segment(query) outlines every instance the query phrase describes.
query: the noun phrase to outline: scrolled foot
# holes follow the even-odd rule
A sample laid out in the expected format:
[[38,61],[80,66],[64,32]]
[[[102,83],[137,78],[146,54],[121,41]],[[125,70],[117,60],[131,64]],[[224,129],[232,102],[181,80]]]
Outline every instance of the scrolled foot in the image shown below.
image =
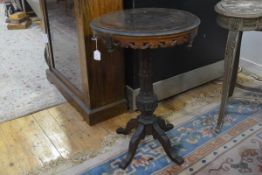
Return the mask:
[[126,169],[128,165],[127,161],[123,159],[119,164],[119,168],[124,169]]
[[175,151],[172,151],[169,156],[170,159],[176,163],[176,164],[181,165],[185,162],[184,161],[183,157],[182,157],[178,155],[177,155]]
[[161,129],[163,129],[165,132],[170,130],[174,128],[174,126],[172,124],[168,123],[163,119],[159,117],[158,116],[158,121],[157,121]]
[[123,128],[121,127],[116,130],[117,134],[121,134],[126,135],[130,134],[132,130],[133,129],[137,127],[138,123],[137,119],[132,119],[127,123],[126,128]]
[[121,127],[116,130],[117,134],[129,135],[128,134],[128,132],[126,131],[127,130]]
[[179,165],[183,164],[184,163],[184,159],[180,156],[178,155],[174,149],[172,149],[170,140],[169,139],[165,133],[164,130],[162,130],[158,123],[155,123],[153,126],[154,131],[153,136],[154,134],[154,138],[158,139],[161,144],[163,147],[166,153],[170,159]]
[[174,126],[172,124],[168,123],[166,125],[166,131],[168,131],[174,128]]

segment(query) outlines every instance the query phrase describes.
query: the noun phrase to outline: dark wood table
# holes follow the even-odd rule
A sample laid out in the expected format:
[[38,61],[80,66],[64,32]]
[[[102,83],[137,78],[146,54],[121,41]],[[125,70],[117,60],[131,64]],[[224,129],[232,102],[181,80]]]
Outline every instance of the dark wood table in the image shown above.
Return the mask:
[[158,104],[158,99],[153,90],[152,77],[152,61],[150,55],[150,50],[157,48],[174,47],[178,45],[186,44],[191,45],[195,36],[196,36],[200,21],[198,17],[188,12],[174,9],[154,8],[139,8],[115,12],[108,14],[96,19],[91,23],[91,27],[97,37],[103,39],[111,50],[113,45],[125,48],[129,48],[136,49],[139,54],[139,66],[140,92],[136,99],[137,108],[142,113],[135,119],[133,119],[128,122],[126,128],[119,128],[116,133],[128,135],[132,129],[137,128],[130,142],[127,157],[120,163],[120,167],[124,169],[129,165],[135,154],[140,140],[145,138],[146,135],[151,135],[160,142],[170,159],[180,165],[184,162],[183,158],[178,155],[175,150],[172,149],[170,141],[165,132],[173,128],[173,124],[168,124],[165,120],[153,114]]

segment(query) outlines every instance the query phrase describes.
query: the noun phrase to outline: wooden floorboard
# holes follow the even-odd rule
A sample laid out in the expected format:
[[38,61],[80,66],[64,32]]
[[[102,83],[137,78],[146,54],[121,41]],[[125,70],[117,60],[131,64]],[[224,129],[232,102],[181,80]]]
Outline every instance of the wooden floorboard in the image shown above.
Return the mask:
[[[4,137],[3,140],[6,145],[8,155],[6,155],[8,161],[7,167],[0,167],[5,169],[12,169],[18,173],[16,174],[24,174],[40,166],[40,167],[47,163],[60,157],[60,154],[36,122],[32,116],[28,116],[22,118],[5,123],[0,126],[2,133]],[[4,155],[1,151],[1,156],[5,156]]]
[[[128,120],[135,117],[139,113],[135,112],[128,112],[106,121],[91,127],[86,123],[78,112],[69,104],[66,103],[61,105],[18,119],[0,124],[0,162],[1,166],[0,171],[0,175],[22,175],[28,172],[41,167],[45,164],[58,159],[67,159],[78,153],[90,151],[90,152],[95,151],[100,149],[104,138],[121,126],[125,126]],[[210,90],[218,87],[217,85],[211,84],[186,93],[164,101],[160,104],[156,112],[157,115],[164,115],[168,113],[182,109],[185,105],[188,99],[197,97],[212,90]]]
[[11,146],[9,141],[8,143],[7,137],[2,130],[1,126],[0,129],[0,163],[1,167],[0,170],[0,174],[20,174],[22,173],[22,171],[19,164],[16,163],[16,159],[17,160],[15,156],[15,152],[11,152]]

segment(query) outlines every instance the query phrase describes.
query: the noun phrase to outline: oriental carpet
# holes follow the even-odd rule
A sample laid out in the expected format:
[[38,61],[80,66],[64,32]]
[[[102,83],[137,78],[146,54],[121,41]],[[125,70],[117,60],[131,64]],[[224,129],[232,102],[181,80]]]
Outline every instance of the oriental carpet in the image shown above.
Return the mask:
[[254,100],[233,99],[228,106],[227,113],[223,130],[217,135],[214,130],[219,107],[218,105],[207,111],[195,116],[190,120],[183,123],[177,126],[172,130],[167,133],[173,145],[177,150],[179,154],[185,158],[185,163],[181,166],[175,165],[166,155],[159,142],[150,137],[146,139],[140,145],[136,155],[130,166],[125,170],[119,169],[117,164],[125,157],[127,150],[127,143],[118,145],[116,150],[113,149],[105,155],[99,156],[82,164],[64,172],[61,174],[94,175],[142,175],[146,174],[173,175],[177,174],[186,175],[194,174],[203,175],[221,175],[219,174],[236,175],[242,174],[257,175],[262,174],[262,119],[261,115],[262,111],[262,103],[253,99],[262,96],[255,93],[246,92],[245,97]]

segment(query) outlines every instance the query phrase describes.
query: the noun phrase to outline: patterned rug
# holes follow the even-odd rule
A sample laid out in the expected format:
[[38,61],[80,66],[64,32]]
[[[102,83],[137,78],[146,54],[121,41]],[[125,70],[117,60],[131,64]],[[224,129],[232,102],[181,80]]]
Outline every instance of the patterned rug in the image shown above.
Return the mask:
[[29,29],[23,30],[7,30],[5,22],[4,9],[3,4],[0,4],[0,49],[1,51],[0,58],[0,122],[1,122],[17,118],[40,110],[46,108],[65,102],[65,100],[58,90],[51,84],[47,80],[45,72],[48,67],[44,58],[44,51],[45,45],[42,38],[42,32],[40,26],[32,25]]
[[[159,142],[154,140],[150,137],[141,143],[132,164],[125,170],[119,169],[118,164],[126,155],[127,147],[127,143],[118,145],[117,148],[111,150],[105,154],[83,163],[62,173],[63,175],[67,174],[86,175],[142,175],[147,174],[174,175],[178,174],[185,175],[195,174],[202,175],[237,175],[241,174],[256,175],[262,174],[262,120],[261,116],[262,108],[262,104],[254,100],[232,100],[228,106],[228,112],[222,132],[219,134],[214,133],[213,130],[218,111],[218,106],[215,107],[208,111],[196,116],[192,119],[181,124],[167,133],[173,145],[181,156],[185,157],[185,162],[182,166],[178,166],[167,157]],[[245,94],[251,99],[259,95],[252,93]]]

